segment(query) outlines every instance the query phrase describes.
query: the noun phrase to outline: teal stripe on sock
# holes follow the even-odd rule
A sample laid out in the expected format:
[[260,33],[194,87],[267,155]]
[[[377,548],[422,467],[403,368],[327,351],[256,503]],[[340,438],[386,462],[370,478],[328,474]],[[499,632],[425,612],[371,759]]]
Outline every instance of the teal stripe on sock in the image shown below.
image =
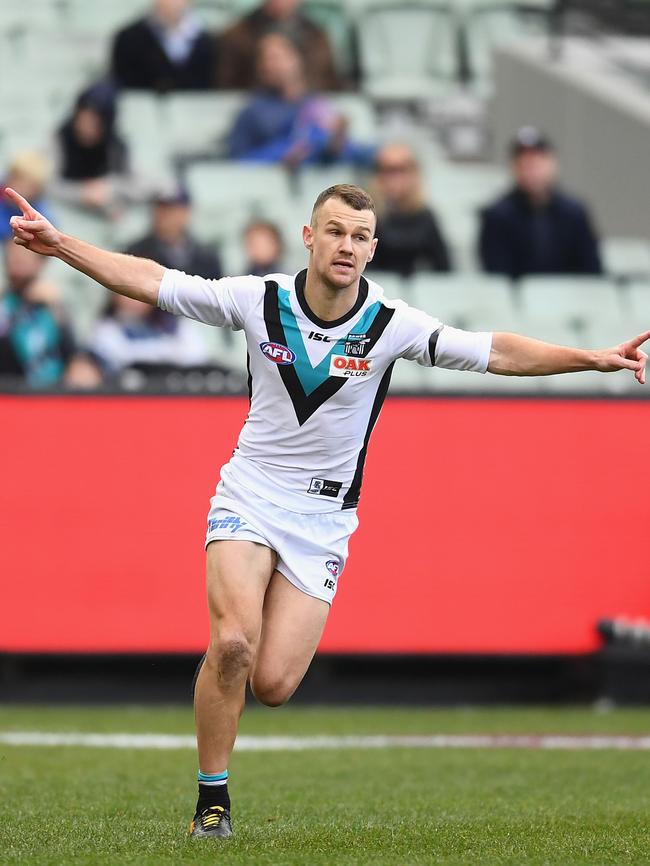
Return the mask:
[[213,782],[224,781],[228,779],[228,770],[218,774],[204,774],[199,769],[198,774],[198,782]]

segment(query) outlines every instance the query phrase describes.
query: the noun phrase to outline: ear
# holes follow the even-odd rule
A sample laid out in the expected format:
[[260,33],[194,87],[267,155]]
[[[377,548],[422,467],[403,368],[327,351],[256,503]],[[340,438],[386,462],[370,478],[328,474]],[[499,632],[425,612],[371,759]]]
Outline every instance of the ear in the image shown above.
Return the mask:
[[378,240],[377,238],[374,238],[372,242],[370,251],[369,255],[367,259],[367,263],[371,261],[373,259],[375,252],[377,246]]
[[302,232],[303,241],[305,248],[311,252],[313,247],[313,230],[311,225],[304,225]]

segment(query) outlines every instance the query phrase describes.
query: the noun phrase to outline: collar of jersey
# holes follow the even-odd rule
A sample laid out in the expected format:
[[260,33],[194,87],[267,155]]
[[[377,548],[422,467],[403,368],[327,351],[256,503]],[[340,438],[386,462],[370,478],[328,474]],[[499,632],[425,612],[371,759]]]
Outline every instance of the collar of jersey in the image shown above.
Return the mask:
[[367,300],[369,287],[366,279],[362,275],[360,278],[357,298],[352,308],[343,316],[335,320],[328,321],[320,318],[312,311],[308,304],[304,294],[308,270],[304,269],[297,273],[294,279],[294,285],[298,302],[304,314],[307,318],[321,329],[331,329],[337,327],[354,318],[361,309]]
[[292,350],[296,357],[294,367],[304,391],[307,396],[314,391],[329,377],[330,361],[332,355],[343,352],[350,333],[365,333],[370,327],[381,307],[381,303],[377,301],[370,306],[349,333],[337,339],[325,357],[314,367],[311,362],[306,350],[303,337],[291,306],[289,290],[278,287],[278,303],[280,319],[285,335],[288,348]]

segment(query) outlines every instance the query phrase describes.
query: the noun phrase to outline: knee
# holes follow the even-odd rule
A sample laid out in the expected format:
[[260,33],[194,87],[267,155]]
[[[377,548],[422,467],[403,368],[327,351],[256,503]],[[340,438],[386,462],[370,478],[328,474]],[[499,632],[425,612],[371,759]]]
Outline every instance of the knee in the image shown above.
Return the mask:
[[263,677],[254,675],[250,683],[253,694],[259,702],[269,707],[278,707],[286,703],[291,697],[295,691],[296,685],[288,679],[280,677]]
[[222,681],[226,682],[236,681],[247,675],[252,664],[254,653],[254,648],[250,640],[241,632],[228,632],[220,635],[212,640],[206,656],[206,665]]

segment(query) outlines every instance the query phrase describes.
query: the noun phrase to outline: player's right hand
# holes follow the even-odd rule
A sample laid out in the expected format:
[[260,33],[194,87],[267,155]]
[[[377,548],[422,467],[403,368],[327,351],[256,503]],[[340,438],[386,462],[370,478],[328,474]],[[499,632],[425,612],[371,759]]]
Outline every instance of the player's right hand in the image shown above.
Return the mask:
[[15,243],[42,255],[50,256],[55,255],[63,240],[63,234],[56,229],[45,217],[33,208],[25,198],[11,188],[5,188],[5,196],[17,205],[21,212],[21,216],[14,216],[9,219]]

